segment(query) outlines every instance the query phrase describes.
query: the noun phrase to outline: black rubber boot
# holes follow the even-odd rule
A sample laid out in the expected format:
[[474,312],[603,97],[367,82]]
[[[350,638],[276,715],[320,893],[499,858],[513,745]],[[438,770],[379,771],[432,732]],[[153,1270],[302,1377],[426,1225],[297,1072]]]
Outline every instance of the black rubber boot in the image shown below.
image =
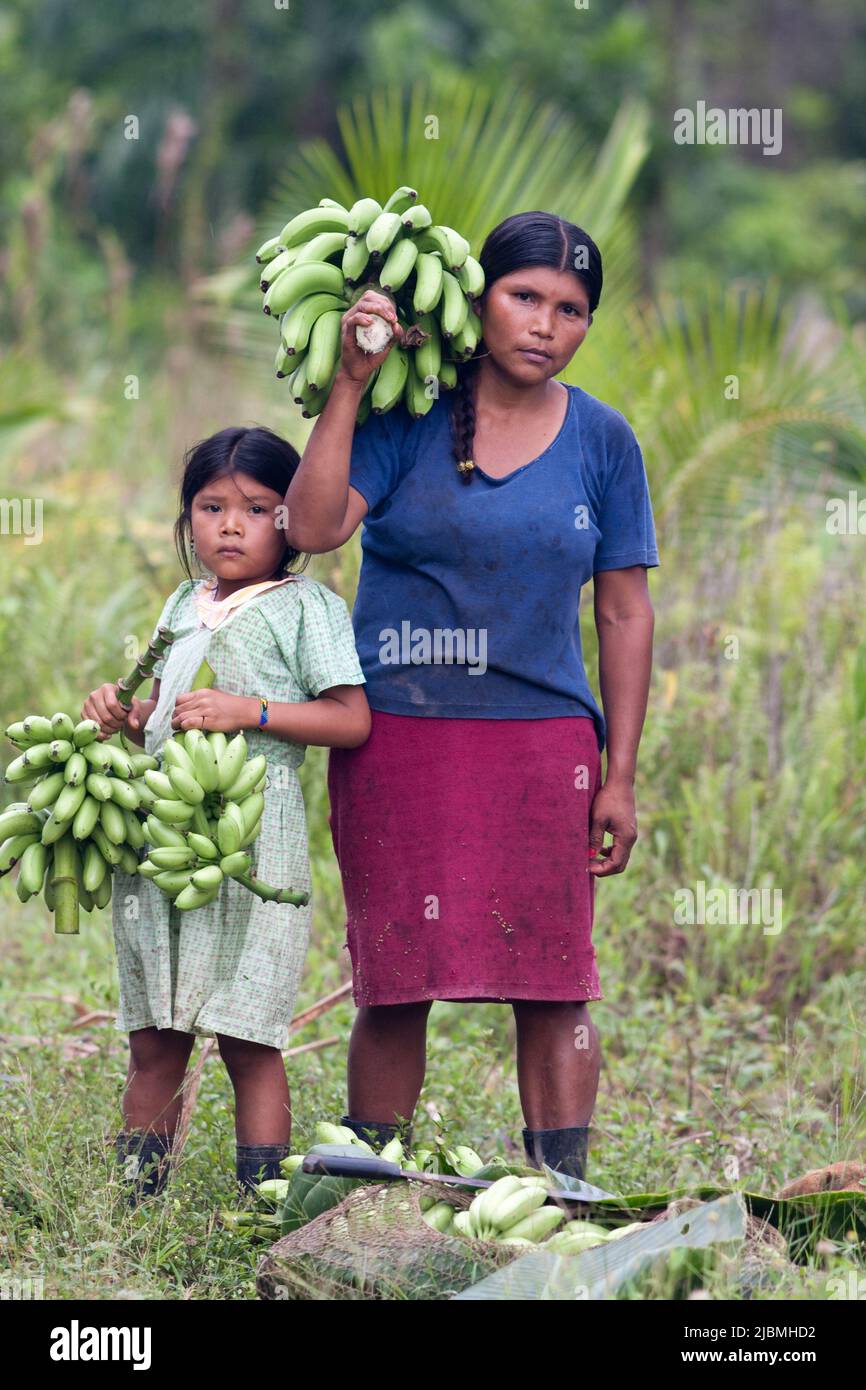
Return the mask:
[[525,1153],[529,1164],[540,1169],[542,1162],[566,1175],[585,1180],[589,1126],[534,1130],[523,1128],[523,1136]]
[[411,1150],[412,1138],[412,1125],[391,1124],[384,1122],[354,1120],[344,1115],[339,1123],[353,1130],[358,1137],[364,1139],[374,1150],[379,1151],[389,1142],[396,1137],[400,1137],[404,1150]]
[[123,1167],[122,1177],[129,1185],[128,1202],[129,1206],[136,1206],[143,1198],[157,1195],[164,1190],[171,1172],[171,1137],[151,1131],[145,1133],[121,1131],[116,1137],[115,1144],[118,1163]]
[[236,1144],[236,1176],[242,1195],[253,1191],[260,1181],[281,1177],[279,1163],[289,1155],[289,1144],[272,1144],[246,1145]]

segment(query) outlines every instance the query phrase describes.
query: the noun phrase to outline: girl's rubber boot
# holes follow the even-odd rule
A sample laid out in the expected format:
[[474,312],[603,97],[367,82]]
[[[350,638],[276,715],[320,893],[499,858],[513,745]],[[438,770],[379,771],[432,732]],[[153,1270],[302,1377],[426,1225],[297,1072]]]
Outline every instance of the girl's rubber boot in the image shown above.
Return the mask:
[[343,1115],[340,1124],[351,1129],[359,1138],[363,1139],[377,1152],[397,1136],[401,1139],[404,1150],[411,1151],[412,1141],[412,1125],[391,1124],[384,1122],[355,1120]]
[[151,1131],[145,1133],[122,1131],[116,1135],[115,1144],[118,1163],[122,1166],[122,1178],[129,1184],[128,1203],[132,1208],[144,1198],[157,1195],[164,1190],[171,1172],[171,1137]]
[[236,1148],[236,1175],[242,1196],[254,1190],[259,1182],[269,1179],[282,1177],[278,1164],[289,1155],[289,1143],[278,1144],[244,1145],[237,1143]]
[[523,1128],[523,1136],[525,1153],[529,1164],[540,1169],[543,1162],[564,1174],[585,1181],[589,1126],[534,1130]]

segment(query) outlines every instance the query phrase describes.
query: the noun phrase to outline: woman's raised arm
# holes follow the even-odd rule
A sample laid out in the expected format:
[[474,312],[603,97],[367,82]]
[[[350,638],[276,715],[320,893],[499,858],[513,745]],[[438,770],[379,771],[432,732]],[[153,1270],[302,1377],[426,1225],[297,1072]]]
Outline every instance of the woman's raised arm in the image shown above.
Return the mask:
[[[367,502],[349,483],[351,453],[358,406],[370,375],[380,366],[403,333],[390,300],[383,295],[369,290],[343,316],[341,330],[341,363],[325,407],[319,415],[284,500],[288,510],[286,538],[294,548],[311,554],[334,550],[351,536],[367,511]],[[370,322],[373,313],[389,320],[396,335],[382,352],[368,355],[356,344],[356,327]]]

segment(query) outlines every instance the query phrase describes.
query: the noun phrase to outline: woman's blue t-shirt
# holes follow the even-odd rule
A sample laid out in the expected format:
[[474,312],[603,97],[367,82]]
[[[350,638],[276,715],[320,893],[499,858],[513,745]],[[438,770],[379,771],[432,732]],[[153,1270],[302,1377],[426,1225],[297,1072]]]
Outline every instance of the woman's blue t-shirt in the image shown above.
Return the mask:
[[637,565],[658,566],[654,521],[642,453],[630,425],[620,412],[576,386],[568,385],[569,407],[558,435],[540,456],[502,478],[492,478],[477,467],[469,484],[463,482],[453,458],[449,398],[445,392],[421,420],[410,416],[403,403],[355,428],[349,480],[369,504],[362,531],[362,561],[352,621],[370,706],[380,711],[421,716],[510,719],[584,715],[594,719],[600,752],[606,737],[605,720],[588,684],[583,663],[579,618],[580,590],[595,572]]

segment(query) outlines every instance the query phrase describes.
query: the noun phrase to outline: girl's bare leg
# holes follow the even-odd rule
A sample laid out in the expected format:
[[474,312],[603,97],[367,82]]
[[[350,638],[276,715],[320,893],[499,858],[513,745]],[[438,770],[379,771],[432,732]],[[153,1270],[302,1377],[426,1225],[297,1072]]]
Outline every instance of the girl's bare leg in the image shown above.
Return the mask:
[[288,1144],[291,1136],[291,1102],[285,1066],[280,1049],[218,1033],[219,1048],[235,1092],[237,1143],[243,1145]]

